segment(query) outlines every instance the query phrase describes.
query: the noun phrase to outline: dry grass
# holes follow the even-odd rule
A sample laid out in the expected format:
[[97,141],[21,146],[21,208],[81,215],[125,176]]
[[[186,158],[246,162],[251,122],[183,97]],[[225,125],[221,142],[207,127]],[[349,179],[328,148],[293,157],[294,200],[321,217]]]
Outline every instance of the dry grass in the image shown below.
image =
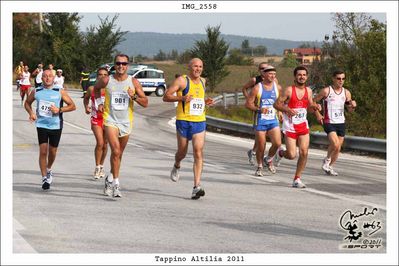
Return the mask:
[[[257,74],[257,66],[236,66],[232,65],[227,67],[230,72],[229,75],[219,84],[215,90],[215,94],[220,94],[224,92],[230,92],[241,91],[242,86],[253,76]],[[165,63],[161,62],[151,62],[156,64],[158,68],[165,72],[165,77],[167,85],[170,85],[173,81],[175,77],[175,74],[183,74],[187,73],[187,66],[179,64],[172,64],[169,62]],[[283,87],[291,85],[293,81],[293,75],[292,73],[293,69],[289,68],[281,68],[277,67],[277,77],[280,83]]]

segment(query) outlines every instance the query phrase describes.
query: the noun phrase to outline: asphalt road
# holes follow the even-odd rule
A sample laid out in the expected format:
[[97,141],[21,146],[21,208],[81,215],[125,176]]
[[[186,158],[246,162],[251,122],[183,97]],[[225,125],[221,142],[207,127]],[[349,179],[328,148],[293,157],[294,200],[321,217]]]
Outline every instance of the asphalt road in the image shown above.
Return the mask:
[[[38,161],[38,147],[35,126],[29,122],[27,113],[20,105],[19,96],[13,91],[13,253],[125,253],[130,254],[147,253],[264,254],[291,253],[386,253],[386,160],[347,154],[341,154],[335,168],[340,175],[336,177],[325,176],[320,167],[325,150],[310,149],[308,163],[302,179],[307,185],[307,189],[295,189],[291,187],[296,161],[283,160],[275,175],[268,173],[263,177],[254,177],[255,169],[248,164],[246,152],[252,145],[252,140],[222,135],[208,132],[206,137],[205,160],[202,183],[207,195],[199,200],[190,200],[193,180],[191,146],[188,155],[182,164],[181,178],[178,183],[170,182],[169,177],[176,148],[176,137],[172,119],[174,115],[173,103],[163,103],[159,97],[151,96],[148,109],[137,107],[133,131],[123,157],[120,179],[123,198],[116,199],[102,195],[103,179],[93,181],[94,159],[93,152],[95,141],[90,129],[89,115],[84,114],[80,93],[73,91],[69,92],[77,105],[77,111],[64,114],[65,124],[56,161],[53,167],[54,183],[49,191],[42,191]],[[371,246],[372,241],[381,241],[381,246]],[[109,171],[109,159],[104,166]],[[348,240],[361,234],[358,240]],[[350,230],[349,225],[358,225]]]

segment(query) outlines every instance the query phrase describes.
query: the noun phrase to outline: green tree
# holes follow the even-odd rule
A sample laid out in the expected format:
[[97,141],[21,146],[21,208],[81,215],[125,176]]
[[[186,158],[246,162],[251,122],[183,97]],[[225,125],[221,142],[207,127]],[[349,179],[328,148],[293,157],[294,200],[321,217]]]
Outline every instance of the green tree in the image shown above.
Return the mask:
[[79,31],[78,25],[80,18],[77,13],[47,13],[43,15],[44,20],[43,23],[43,31],[42,36],[43,40],[39,55],[46,64],[52,63],[55,67],[63,68],[67,80],[76,80],[78,76],[76,69],[76,65],[78,65],[81,60],[81,49],[82,37]]
[[345,87],[349,89],[358,106],[354,112],[346,114],[348,132],[355,135],[370,137],[386,136],[386,24],[378,22],[367,15],[363,13],[337,13],[332,16],[337,26],[331,43],[327,40],[323,47],[323,55],[325,55],[321,62],[317,62],[312,66],[311,73],[311,81],[324,86],[331,84],[331,74],[337,68],[345,70],[346,76]]
[[284,58],[281,64],[284,67],[294,67],[298,66],[298,63],[296,59],[296,55],[293,53],[289,52]]
[[192,58],[192,54],[191,50],[185,50],[185,51],[178,55],[177,59],[176,60],[177,63],[180,64],[188,64],[191,58]]
[[240,49],[232,49],[229,51],[229,55],[226,61],[226,64],[229,65],[253,65],[254,63],[253,59],[247,57],[242,54]]
[[13,63],[15,67],[21,61],[28,65],[32,70],[42,60],[39,55],[40,48],[42,41],[39,24],[40,22],[40,17],[39,13],[13,13]]
[[208,26],[206,29],[207,35],[207,39],[205,40],[196,41],[192,53],[193,57],[198,57],[203,61],[204,65],[204,69],[203,74],[207,79],[207,81],[210,91],[213,92],[218,84],[229,74],[229,72],[226,67],[226,57],[229,46],[220,35],[220,24],[219,26],[213,27]]
[[262,56],[266,56],[267,52],[267,47],[262,45],[260,45],[256,46],[254,49],[253,47],[253,52],[255,55]]
[[159,52],[155,55],[153,59],[159,61],[164,61],[168,58],[167,57],[166,53],[161,50],[159,50]]
[[115,15],[111,20],[108,16],[104,19],[99,16],[100,22],[100,26],[89,26],[84,37],[84,57],[82,61],[84,66],[89,66],[93,68],[103,63],[112,62],[114,56],[120,52],[115,48],[118,44],[125,40],[124,36],[128,31],[121,31],[120,27],[117,28],[116,22],[119,16]]
[[252,48],[250,46],[249,41],[250,40],[246,39],[242,42],[241,47],[241,53],[245,54],[246,55],[250,55],[252,51]]

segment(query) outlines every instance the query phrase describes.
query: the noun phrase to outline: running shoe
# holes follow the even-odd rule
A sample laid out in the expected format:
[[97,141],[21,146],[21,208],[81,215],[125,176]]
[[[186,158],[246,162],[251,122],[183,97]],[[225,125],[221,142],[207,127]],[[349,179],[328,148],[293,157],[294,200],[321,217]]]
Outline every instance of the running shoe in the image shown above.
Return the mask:
[[253,152],[252,148],[251,150],[250,150],[247,152],[249,164],[252,166],[256,165],[255,164],[256,152]]
[[259,176],[259,177],[263,176],[263,168],[262,167],[258,167],[255,173],[255,176]]
[[104,178],[105,176],[104,168],[102,165],[100,168],[99,176],[100,178]]
[[203,188],[199,186],[195,186],[197,187],[193,187],[193,189],[191,199],[199,199],[200,197],[205,195],[205,192]]
[[49,184],[51,184],[53,180],[53,174],[52,170],[48,170],[47,173],[47,180]]
[[325,173],[329,174],[330,169],[330,165],[331,159],[325,158],[323,160],[322,169],[323,171],[324,169]]
[[108,175],[105,179],[104,195],[109,196],[111,196],[113,191],[112,184],[113,183],[108,181]]
[[172,170],[170,174],[170,178],[173,182],[177,182],[178,181],[180,176],[179,174],[180,168],[176,168],[175,165],[174,165]]
[[294,180],[292,184],[293,187],[296,188],[306,188],[306,186],[300,179],[299,177],[298,179]]
[[101,168],[97,166],[96,165],[95,170],[93,176],[94,179],[99,179],[100,177],[100,172]]
[[328,174],[332,176],[338,176],[338,173],[334,170],[332,166],[329,166],[329,170]]
[[115,184],[117,185],[114,185],[113,190],[113,197],[117,197],[121,198],[122,196],[121,191],[120,193],[120,188],[119,184]]
[[280,151],[284,152],[285,150],[286,149],[280,146],[277,151],[274,157],[274,165],[277,167],[279,167],[281,160],[284,157],[280,156]]
[[265,157],[264,158],[264,164],[267,165],[269,171],[274,174],[276,173],[276,168],[274,166],[273,162],[274,158],[269,159],[269,157],[267,156]]
[[50,189],[50,184],[51,184],[48,179],[47,177],[43,179],[42,182],[42,188],[43,190],[47,190]]

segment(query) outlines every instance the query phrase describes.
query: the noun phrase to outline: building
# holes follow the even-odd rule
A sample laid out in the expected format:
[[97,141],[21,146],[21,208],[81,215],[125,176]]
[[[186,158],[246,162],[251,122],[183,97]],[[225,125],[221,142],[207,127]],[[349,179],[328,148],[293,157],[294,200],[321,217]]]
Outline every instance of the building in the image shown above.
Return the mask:
[[321,58],[321,49],[319,48],[313,47],[315,48],[299,48],[285,49],[284,52],[284,56],[286,56],[289,54],[294,54],[296,57],[297,62],[301,65],[311,65],[314,60],[320,60]]

